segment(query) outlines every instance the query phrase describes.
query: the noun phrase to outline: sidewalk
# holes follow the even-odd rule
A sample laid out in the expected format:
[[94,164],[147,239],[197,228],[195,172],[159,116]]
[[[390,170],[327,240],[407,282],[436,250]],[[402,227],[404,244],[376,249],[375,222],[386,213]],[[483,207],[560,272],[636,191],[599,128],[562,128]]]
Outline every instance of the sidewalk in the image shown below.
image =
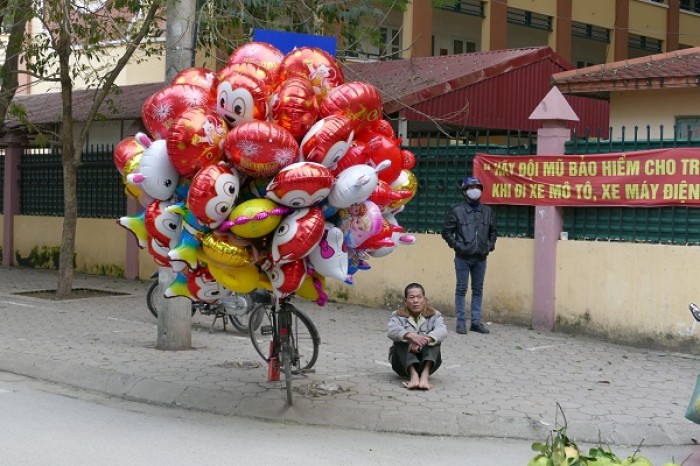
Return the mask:
[[[644,439],[644,445],[690,445],[693,439],[700,441],[700,427],[683,418],[700,366],[700,357],[638,349],[560,333],[538,333],[526,328],[493,324],[491,335],[451,333],[443,346],[443,366],[432,378],[435,388],[429,392],[406,391],[386,361],[389,344],[385,331],[390,311],[330,303],[321,308],[300,299],[295,303],[309,314],[321,333],[322,345],[315,373],[295,382],[294,407],[287,407],[282,382],[267,382],[267,369],[246,336],[236,333],[230,325],[225,333],[219,320],[213,333],[208,332],[212,317],[197,315],[193,318],[192,341],[195,350],[172,352],[155,350],[157,324],[146,308],[145,295],[149,283],[106,277],[76,275],[73,287],[117,291],[127,295],[57,302],[14,293],[31,290],[56,289],[56,271],[0,267],[0,370],[7,371],[133,400],[222,414],[320,425],[433,435],[514,438],[543,441],[554,425],[559,402],[567,418],[569,435],[581,443],[597,443],[599,438],[612,445],[633,445]],[[446,318],[449,330],[454,329],[454,319]]]

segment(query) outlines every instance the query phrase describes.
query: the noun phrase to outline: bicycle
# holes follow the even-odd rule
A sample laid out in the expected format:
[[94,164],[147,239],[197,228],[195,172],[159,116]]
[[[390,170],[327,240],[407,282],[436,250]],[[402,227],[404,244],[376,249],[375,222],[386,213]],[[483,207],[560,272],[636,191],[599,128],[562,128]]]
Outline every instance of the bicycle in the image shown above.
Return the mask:
[[257,352],[268,365],[268,381],[280,381],[280,371],[284,372],[287,400],[288,404],[292,406],[292,381],[294,375],[301,375],[311,371],[318,357],[321,340],[317,329],[309,317],[290,302],[290,296],[279,300],[273,300],[268,294],[266,302],[259,302],[254,307],[249,320],[249,331],[252,343]]
[[[213,315],[214,318],[210,326],[209,331],[211,333],[215,324],[218,319],[222,319],[225,332],[227,325],[227,318],[236,330],[242,333],[248,333],[248,320],[252,313],[254,302],[251,293],[241,294],[233,293],[229,296],[227,296],[214,303],[208,303],[197,301],[193,301],[191,310],[192,316],[198,311],[203,315]],[[159,283],[157,280],[150,285],[148,290],[146,299],[148,309],[157,320],[158,316],[158,309],[163,306],[165,298],[159,288]],[[153,277],[157,278],[157,272]]]

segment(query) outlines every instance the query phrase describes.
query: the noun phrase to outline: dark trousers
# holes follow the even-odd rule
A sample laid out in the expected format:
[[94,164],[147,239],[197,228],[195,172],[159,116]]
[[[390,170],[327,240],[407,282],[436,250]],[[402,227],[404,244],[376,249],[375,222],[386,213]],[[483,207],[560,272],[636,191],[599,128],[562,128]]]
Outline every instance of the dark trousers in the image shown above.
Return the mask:
[[400,376],[405,377],[409,377],[408,367],[412,365],[417,365],[416,369],[419,375],[422,371],[425,362],[429,360],[433,362],[430,374],[432,374],[441,366],[441,356],[440,345],[428,346],[423,347],[420,353],[408,352],[409,343],[405,342],[395,342],[390,351],[390,360],[393,370]]

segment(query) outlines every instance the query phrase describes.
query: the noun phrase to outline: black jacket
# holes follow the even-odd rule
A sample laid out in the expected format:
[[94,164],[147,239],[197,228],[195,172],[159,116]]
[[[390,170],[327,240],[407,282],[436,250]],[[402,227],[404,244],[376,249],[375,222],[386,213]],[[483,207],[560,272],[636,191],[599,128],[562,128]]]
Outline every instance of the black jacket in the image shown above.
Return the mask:
[[469,259],[484,260],[490,252],[494,250],[497,237],[496,219],[491,207],[480,203],[474,206],[464,202],[451,208],[446,215],[445,223],[441,233],[443,238],[459,258]]

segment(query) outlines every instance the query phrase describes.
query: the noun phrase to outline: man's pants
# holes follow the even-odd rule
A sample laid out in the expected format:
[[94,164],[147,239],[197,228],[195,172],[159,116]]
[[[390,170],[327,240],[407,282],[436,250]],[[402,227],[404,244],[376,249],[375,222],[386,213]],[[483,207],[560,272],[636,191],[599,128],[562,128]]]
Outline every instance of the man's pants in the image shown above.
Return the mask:
[[471,325],[475,325],[481,323],[482,313],[483,286],[486,270],[486,260],[472,260],[455,257],[456,284],[455,293],[455,314],[457,327],[466,326],[465,303],[465,299],[468,288],[470,274],[472,283],[471,310]]
[[390,349],[389,357],[393,369],[399,376],[408,377],[408,367],[411,365],[417,365],[417,371],[419,375],[422,371],[425,361],[432,361],[433,363],[430,374],[434,373],[441,365],[441,356],[440,345],[428,346],[423,347],[420,353],[408,352],[409,343],[405,342],[395,342]]

